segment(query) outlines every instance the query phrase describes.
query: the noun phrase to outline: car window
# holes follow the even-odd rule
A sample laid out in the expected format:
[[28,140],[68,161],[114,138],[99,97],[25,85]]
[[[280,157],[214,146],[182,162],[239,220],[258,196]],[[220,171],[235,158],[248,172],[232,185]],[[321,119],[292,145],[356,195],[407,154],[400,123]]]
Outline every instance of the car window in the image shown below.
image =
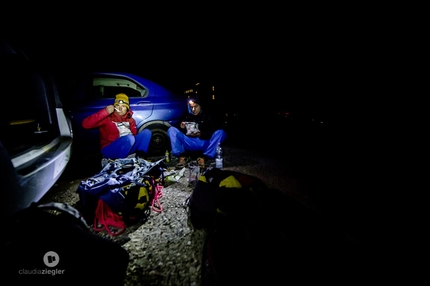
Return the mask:
[[122,78],[110,77],[105,77],[97,76],[92,79],[91,92],[91,98],[114,98],[116,94],[121,93],[125,93],[129,97],[146,97],[148,93],[146,89],[142,86],[130,80]]

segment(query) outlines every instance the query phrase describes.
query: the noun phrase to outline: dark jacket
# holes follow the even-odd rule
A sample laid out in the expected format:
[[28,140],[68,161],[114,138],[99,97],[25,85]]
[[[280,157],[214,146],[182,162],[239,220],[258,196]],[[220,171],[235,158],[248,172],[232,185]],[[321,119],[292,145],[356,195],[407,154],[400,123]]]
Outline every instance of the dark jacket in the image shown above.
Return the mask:
[[[210,139],[213,133],[218,129],[219,129],[217,125],[213,119],[210,113],[207,113],[203,111],[205,110],[201,110],[201,112],[197,115],[196,115],[189,113],[186,114],[183,119],[182,122],[196,122],[201,133],[200,138],[200,139],[205,140],[206,140]],[[186,129],[181,129],[182,133],[186,133]]]

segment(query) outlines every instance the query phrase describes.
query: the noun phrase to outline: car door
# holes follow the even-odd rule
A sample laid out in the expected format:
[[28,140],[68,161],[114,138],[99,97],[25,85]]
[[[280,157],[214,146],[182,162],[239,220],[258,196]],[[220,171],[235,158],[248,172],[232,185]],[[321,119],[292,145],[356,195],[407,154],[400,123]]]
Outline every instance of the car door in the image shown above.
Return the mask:
[[2,174],[0,178],[0,183],[2,190],[2,213],[10,214],[25,208],[34,202],[38,202],[54,184],[64,171],[70,159],[71,154],[72,136],[71,123],[64,113],[60,99],[56,82],[52,74],[41,67],[32,63],[26,56],[13,47],[5,40],[0,38],[0,94],[4,104],[0,113],[0,149]]
[[74,131],[76,138],[75,142],[78,148],[85,150],[97,150],[100,148],[99,143],[99,131],[97,128],[88,130],[82,127],[82,121],[88,116],[114,103],[115,96],[119,93],[124,93],[129,97],[130,107],[133,112],[133,116],[137,124],[144,121],[152,115],[153,109],[152,95],[149,89],[133,79],[122,74],[114,73],[92,73],[79,78],[75,84],[75,90],[72,101],[68,103],[70,117],[73,123]]

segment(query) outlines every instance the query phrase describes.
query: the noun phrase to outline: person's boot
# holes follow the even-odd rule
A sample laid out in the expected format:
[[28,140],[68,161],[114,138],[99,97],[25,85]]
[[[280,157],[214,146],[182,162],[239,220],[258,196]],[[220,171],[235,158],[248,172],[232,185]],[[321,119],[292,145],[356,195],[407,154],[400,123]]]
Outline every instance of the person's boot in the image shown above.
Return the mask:
[[186,165],[186,157],[182,156],[180,156],[179,159],[179,161],[177,165],[176,164],[176,168],[181,169],[185,167]]
[[197,165],[201,168],[205,168],[205,158],[203,157],[199,157],[197,160]]

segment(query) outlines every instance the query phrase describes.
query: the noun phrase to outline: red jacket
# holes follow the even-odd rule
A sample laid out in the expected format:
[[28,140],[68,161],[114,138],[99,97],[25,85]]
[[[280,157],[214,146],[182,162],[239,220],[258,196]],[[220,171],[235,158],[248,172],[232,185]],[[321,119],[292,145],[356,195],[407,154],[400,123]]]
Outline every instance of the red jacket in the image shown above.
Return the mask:
[[[100,134],[100,144],[102,149],[120,137],[120,132],[119,125],[126,126],[126,129],[129,129],[133,135],[137,134],[136,122],[132,117],[133,113],[130,109],[124,116],[120,116],[115,112],[109,114],[105,108],[89,116],[82,121],[82,126],[86,129],[99,128]],[[117,124],[119,123],[126,123],[124,124]]]

